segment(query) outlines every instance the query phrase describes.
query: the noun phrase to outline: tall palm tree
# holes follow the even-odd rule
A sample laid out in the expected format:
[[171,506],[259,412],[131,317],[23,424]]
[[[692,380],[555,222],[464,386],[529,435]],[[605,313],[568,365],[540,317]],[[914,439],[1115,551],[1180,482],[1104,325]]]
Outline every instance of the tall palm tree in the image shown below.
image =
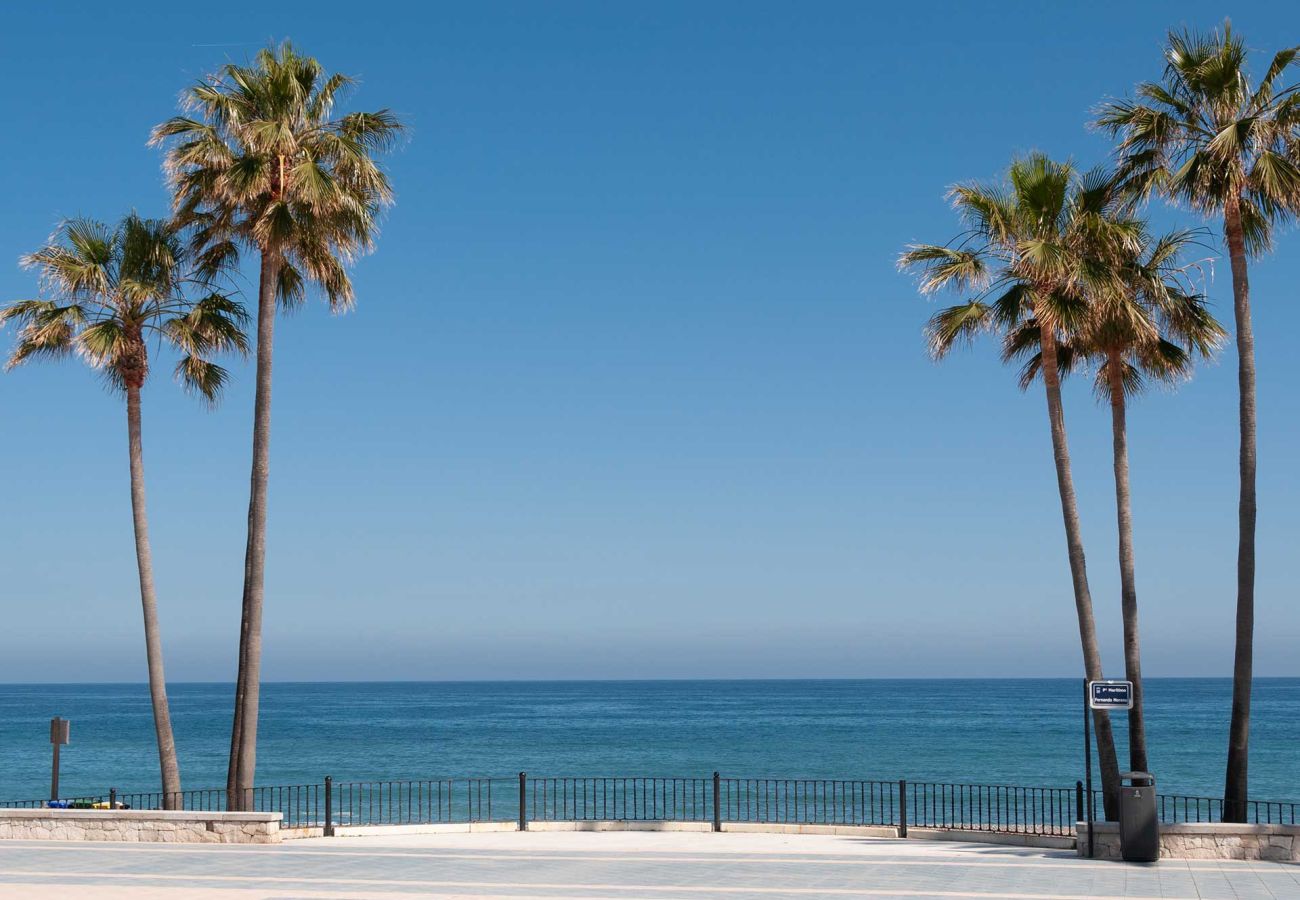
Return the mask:
[[355,299],[345,263],[373,246],[380,211],[392,202],[392,189],[375,156],[391,147],[402,126],[389,110],[333,116],[336,97],[353,82],[341,74],[328,75],[315,59],[301,55],[287,42],[259,53],[251,65],[228,65],[186,92],[184,104],[192,115],[173,118],[155,128],[152,141],[169,145],[166,162],[173,188],[177,220],[192,228],[194,250],[207,273],[215,273],[236,265],[240,251],[254,252],[259,260],[255,397],[251,480],[236,692],[227,787],[229,808],[247,808],[255,773],[260,680],[274,324],[278,305],[291,307],[302,303],[308,282],[317,286],[334,312],[348,309]]
[[[956,345],[988,330],[1010,335],[1031,319],[1038,326],[1050,431],[1085,671],[1091,681],[1103,677],[1070,462],[1061,394],[1060,352],[1088,315],[1088,296],[1101,274],[1087,261],[1110,247],[1134,242],[1139,228],[1116,213],[1107,178],[1099,172],[1080,177],[1071,166],[1035,153],[1012,162],[1005,185],[959,184],[949,194],[967,229],[948,245],[919,244],[910,246],[900,258],[900,267],[921,272],[920,289],[926,295],[949,289],[970,298],[933,316],[927,328],[931,354],[940,359]],[[1093,712],[1107,817],[1114,815],[1119,773],[1110,718],[1104,709]]]
[[1244,821],[1248,794],[1248,754],[1253,658],[1256,504],[1256,377],[1247,260],[1270,249],[1274,226],[1294,216],[1300,205],[1300,173],[1297,131],[1300,127],[1300,84],[1283,85],[1282,78],[1300,55],[1300,48],[1292,47],[1277,53],[1257,86],[1250,87],[1245,46],[1226,23],[1221,33],[1170,32],[1163,79],[1138,85],[1138,99],[1105,103],[1097,123],[1118,136],[1122,175],[1137,195],[1157,193],[1221,222],[1231,264],[1239,382],[1239,528],[1233,696],[1225,780],[1224,821]]
[[[1133,685],[1133,707],[1128,711],[1129,767],[1138,771],[1150,771],[1145,728],[1127,436],[1127,400],[1151,381],[1171,384],[1190,375],[1193,355],[1210,356],[1226,333],[1208,310],[1203,297],[1190,288],[1189,267],[1179,260],[1188,246],[1195,242],[1194,232],[1176,231],[1156,238],[1144,232],[1135,244],[1122,244],[1117,255],[1094,260],[1089,264],[1114,271],[1108,287],[1093,294],[1089,317],[1062,353],[1058,351],[1063,373],[1085,363],[1096,364],[1095,393],[1111,408],[1124,652],[1126,677]],[[1038,323],[1030,320],[1009,335],[1004,346],[1004,359],[1028,357],[1021,374],[1021,387],[1027,389],[1043,369]]]
[[53,298],[18,301],[0,309],[0,325],[13,321],[20,326],[7,369],[40,358],[61,358],[75,351],[104,376],[109,386],[126,398],[132,510],[150,689],[160,764],[164,808],[174,809],[181,796],[180,774],[169,711],[148,528],[142,447],[141,392],[150,372],[149,339],[155,337],[181,354],[174,373],[183,385],[211,403],[217,400],[228,373],[209,358],[217,352],[248,349],[242,328],[247,316],[238,303],[218,293],[208,293],[196,300],[189,299],[184,248],[170,224],[130,214],[114,229],[93,220],[79,219],[64,223],[49,244],[22,259],[25,266],[38,270],[45,293]]

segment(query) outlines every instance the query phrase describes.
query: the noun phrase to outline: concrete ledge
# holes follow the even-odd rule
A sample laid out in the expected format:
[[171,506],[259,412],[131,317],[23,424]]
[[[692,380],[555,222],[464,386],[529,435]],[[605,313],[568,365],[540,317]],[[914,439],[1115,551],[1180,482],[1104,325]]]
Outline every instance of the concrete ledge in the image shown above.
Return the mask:
[[529,821],[527,830],[539,832],[610,832],[614,831],[649,832],[693,832],[704,833],[711,832],[711,824],[706,822],[593,820],[582,821]]
[[[335,826],[334,833],[337,837],[384,836],[411,834],[450,834],[511,832],[519,830],[516,822],[478,822],[476,823],[432,823],[395,825]],[[322,828],[306,829],[316,834],[286,835],[286,837],[310,837],[321,836]]]
[[149,820],[181,822],[190,821],[253,822],[279,822],[283,816],[277,812],[247,812],[125,809],[113,810],[52,809],[44,808],[0,809],[0,821],[31,819],[52,819],[93,821],[98,820],[147,821]]
[[1076,846],[1076,836],[1071,836],[1005,832],[994,832],[975,829],[940,829],[909,827],[908,839],[939,841],[959,841],[1040,848],[1045,849],[1062,849],[1073,850]]
[[[585,820],[581,821],[529,821],[527,830],[533,832],[648,832],[709,833],[713,830],[710,822],[615,820]],[[1074,849],[1075,837],[991,832],[978,830],[910,828],[908,839],[932,841],[955,841],[1056,849]],[[722,831],[730,833],[827,835],[898,839],[898,829],[894,826],[723,822]],[[420,834],[455,834],[515,832],[519,827],[512,821],[470,823],[443,823],[396,825],[335,826],[336,837]],[[323,830],[318,827],[282,829],[282,837],[287,840],[322,836]]]
[[[1177,859],[1237,859],[1294,862],[1300,862],[1300,825],[1219,823],[1179,823],[1161,826],[1160,849],[1162,858]],[[1121,860],[1122,856],[1117,823],[1111,822],[1095,822],[1095,858]],[[1077,851],[1081,856],[1087,853],[1088,824],[1079,821],[1076,825]]]
[[[722,823],[722,831],[733,833],[763,833],[836,835],[887,838],[898,838],[898,829],[893,826],[865,826],[776,823]],[[711,830],[711,826],[706,825],[705,830]]]
[[[20,809],[0,811],[0,839],[69,840],[152,842],[278,843],[285,840],[321,837],[324,831],[320,825],[282,828],[280,813],[125,810],[74,810]],[[538,832],[669,832],[710,833],[710,822],[594,820],[586,821],[529,821],[528,830]],[[1073,837],[910,827],[908,839],[931,841],[959,841],[1068,850],[1077,844]],[[515,821],[394,825],[335,826],[334,835],[340,837],[514,832],[519,828]],[[721,830],[732,833],[764,833],[899,838],[895,826],[724,822]],[[1279,859],[1300,847],[1300,828],[1289,826],[1211,826],[1217,829],[1236,830],[1243,840],[1259,834],[1276,841],[1265,856],[1213,856],[1203,852],[1181,858],[1246,858]],[[1117,827],[1112,823],[1098,825],[1098,857],[1119,858]],[[1206,826],[1172,826],[1164,832],[1170,841],[1184,828],[1201,841]],[[1086,825],[1079,823],[1080,833],[1086,843]],[[1175,848],[1171,845],[1165,854],[1175,858]],[[1204,850],[1201,844],[1187,849]]]
[[289,828],[280,828],[281,840],[289,840],[313,838],[319,838],[324,836],[324,830],[322,826],[301,826]]
[[153,842],[186,843],[280,843],[281,814],[265,812],[203,812],[199,811],[16,809],[0,811],[0,839]]

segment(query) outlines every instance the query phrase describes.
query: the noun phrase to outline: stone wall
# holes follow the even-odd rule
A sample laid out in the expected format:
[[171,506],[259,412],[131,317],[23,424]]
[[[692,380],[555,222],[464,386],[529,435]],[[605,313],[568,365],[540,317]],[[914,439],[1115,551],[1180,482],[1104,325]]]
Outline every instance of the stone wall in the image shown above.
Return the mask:
[[[1173,859],[1242,859],[1293,862],[1300,862],[1300,825],[1200,823],[1161,825],[1161,857]],[[1122,860],[1117,822],[1095,823],[1095,858]],[[1080,856],[1087,853],[1087,824],[1080,821],[1077,825],[1077,851]]]
[[281,813],[247,812],[200,812],[184,811],[10,809],[0,811],[0,839],[41,840],[267,844],[280,842]]

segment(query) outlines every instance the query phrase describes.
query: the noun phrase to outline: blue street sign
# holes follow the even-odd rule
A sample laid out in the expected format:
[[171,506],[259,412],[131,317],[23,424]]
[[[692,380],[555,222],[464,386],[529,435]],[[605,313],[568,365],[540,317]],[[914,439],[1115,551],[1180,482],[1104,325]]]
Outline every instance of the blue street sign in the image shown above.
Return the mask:
[[1089,706],[1094,709],[1120,709],[1125,710],[1132,709],[1134,704],[1132,682],[1124,680],[1102,680],[1089,682]]

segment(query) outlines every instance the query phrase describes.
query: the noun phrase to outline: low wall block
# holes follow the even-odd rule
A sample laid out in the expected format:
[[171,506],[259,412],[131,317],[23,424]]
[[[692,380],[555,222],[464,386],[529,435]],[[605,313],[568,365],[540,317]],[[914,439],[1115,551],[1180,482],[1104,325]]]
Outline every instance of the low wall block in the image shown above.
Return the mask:
[[262,812],[207,812],[185,811],[13,809],[0,811],[0,839],[28,840],[107,841],[188,843],[272,844],[281,842],[281,814]]
[[[713,829],[710,822],[599,820],[564,821],[534,821],[527,823],[528,832],[683,832],[708,833]],[[1056,849],[1074,849],[1075,837],[993,832],[979,830],[911,828],[908,840],[958,841]],[[769,833],[799,835],[828,835],[899,839],[898,828],[894,826],[723,822],[721,831],[729,833]],[[401,834],[441,834],[518,831],[518,824],[512,820],[470,823],[440,823],[354,826],[335,825],[335,837],[372,836],[389,836]],[[281,828],[282,840],[321,837],[323,830],[320,826]]]
[[[1204,823],[1181,823],[1161,826],[1161,857],[1172,859],[1226,859],[1300,862],[1300,825]],[[1122,860],[1117,822],[1095,822],[1095,857],[1099,859]],[[1087,855],[1088,825],[1079,821],[1076,825],[1078,855]]]

